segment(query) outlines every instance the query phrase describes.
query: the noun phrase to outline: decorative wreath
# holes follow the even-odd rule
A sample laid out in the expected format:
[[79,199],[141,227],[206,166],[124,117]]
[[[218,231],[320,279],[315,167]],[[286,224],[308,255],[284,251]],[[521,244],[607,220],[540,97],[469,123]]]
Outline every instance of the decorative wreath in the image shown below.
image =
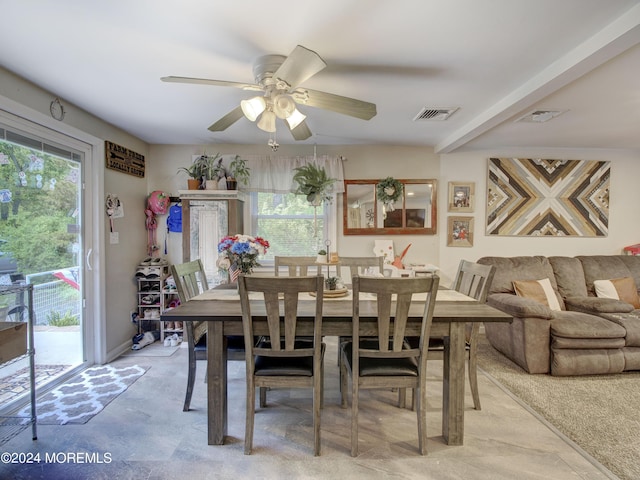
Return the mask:
[[379,182],[377,185],[377,197],[383,204],[387,205],[391,205],[402,196],[403,192],[403,184],[399,181],[391,177],[387,177]]

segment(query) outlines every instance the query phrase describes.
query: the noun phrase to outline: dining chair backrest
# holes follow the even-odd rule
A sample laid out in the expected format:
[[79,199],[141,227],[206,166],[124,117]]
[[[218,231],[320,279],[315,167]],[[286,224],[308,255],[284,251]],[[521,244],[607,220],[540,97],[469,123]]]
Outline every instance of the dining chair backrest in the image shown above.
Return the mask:
[[274,260],[275,276],[280,276],[280,267],[287,267],[288,275],[289,277],[298,276],[306,276],[311,274],[311,272],[320,273],[319,266],[316,262],[316,257],[312,256],[275,256]]
[[485,265],[472,262],[465,260],[461,260],[456,276],[452,285],[452,289],[464,294],[477,300],[481,303],[485,303],[490,285],[495,273],[495,267],[491,265]]
[[356,275],[363,275],[368,268],[377,267],[380,274],[383,274],[384,264],[383,265],[384,258],[381,256],[372,256],[370,257],[340,257],[340,267],[349,267],[349,279]]
[[[323,277],[319,275],[315,276],[290,277],[250,276],[240,275],[239,280],[239,287],[245,340],[251,347],[247,349],[247,361],[253,362],[254,355],[271,356],[313,356],[315,348],[320,349],[322,334],[322,304],[324,287]],[[298,322],[298,311],[299,293],[315,292],[314,345],[311,349],[307,348],[300,348],[296,343],[298,328],[303,322]],[[254,329],[254,317],[249,295],[252,291],[261,293],[260,308],[256,307],[258,317],[267,318],[268,333],[260,335],[266,342],[260,342],[261,347],[254,346],[252,340],[255,336]],[[284,310],[280,309],[280,298],[282,298]],[[309,343],[304,343],[305,347],[309,347]]]
[[195,296],[209,289],[201,259],[198,259],[193,261],[181,264],[175,264],[171,266],[172,273],[181,303],[185,303]]
[[[353,287],[353,369],[358,371],[358,357],[385,358],[402,358],[413,357],[419,360],[420,366],[426,368],[426,353],[439,281],[437,274],[429,277],[399,278],[352,277]],[[359,349],[360,329],[360,303],[359,299],[361,294],[372,294],[376,296],[377,314],[377,341],[378,348]],[[415,294],[426,294],[421,322],[419,347],[407,349],[405,345],[406,330],[412,298]],[[366,339],[372,339],[369,331]],[[371,342],[366,343],[370,348]]]

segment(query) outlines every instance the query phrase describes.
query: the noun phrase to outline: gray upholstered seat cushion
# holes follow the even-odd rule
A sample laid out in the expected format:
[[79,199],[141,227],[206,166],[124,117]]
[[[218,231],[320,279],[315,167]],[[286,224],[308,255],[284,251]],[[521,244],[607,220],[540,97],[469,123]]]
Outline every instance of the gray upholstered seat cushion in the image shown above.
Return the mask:
[[555,312],[555,317],[551,321],[551,332],[552,336],[579,339],[607,339],[624,338],[626,334],[626,330],[621,326],[600,317],[579,312],[563,311],[565,312]]

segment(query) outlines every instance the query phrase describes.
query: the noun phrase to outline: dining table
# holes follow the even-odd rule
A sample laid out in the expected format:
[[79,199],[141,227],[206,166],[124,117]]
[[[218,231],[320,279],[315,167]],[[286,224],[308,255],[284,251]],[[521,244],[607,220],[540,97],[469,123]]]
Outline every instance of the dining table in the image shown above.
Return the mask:
[[[227,336],[243,336],[242,317],[239,293],[236,288],[223,288],[217,287],[206,291],[175,308],[165,311],[161,316],[161,321],[207,321],[207,417],[209,445],[223,445],[227,434],[228,409],[227,396]],[[440,288],[437,293],[431,332],[432,337],[444,337],[445,347],[443,365],[442,434],[447,445],[462,445],[464,434],[464,411],[466,341],[465,326],[468,322],[512,322],[511,316],[454,290]],[[325,296],[323,300],[322,336],[352,337],[352,299],[350,289],[344,296]],[[377,334],[377,307],[375,298],[360,294],[360,327],[362,336],[373,336]],[[298,318],[300,335],[313,335],[313,321],[315,313],[315,299],[310,293],[299,296]],[[419,336],[420,323],[424,308],[424,299],[414,297],[410,309],[407,330],[407,336]],[[250,296],[252,315],[260,317],[264,312],[264,302]],[[263,323],[254,323],[255,335],[268,334],[265,315]]]

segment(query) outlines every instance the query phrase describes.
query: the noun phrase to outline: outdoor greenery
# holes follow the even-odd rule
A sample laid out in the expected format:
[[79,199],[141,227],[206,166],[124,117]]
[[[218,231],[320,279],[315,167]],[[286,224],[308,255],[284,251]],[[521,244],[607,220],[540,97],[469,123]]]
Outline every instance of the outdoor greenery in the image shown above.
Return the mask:
[[70,311],[65,312],[64,314],[57,311],[50,311],[47,315],[47,324],[51,326],[61,327],[66,326],[72,326],[79,325],[79,318]]
[[314,207],[310,205],[303,196],[292,194],[257,193],[257,225],[256,234],[270,241],[270,248],[264,259],[269,260],[276,256],[288,255],[293,256],[315,256],[324,243],[325,237],[323,216],[317,215],[318,233],[317,237],[314,227]]
[[70,233],[78,222],[79,208],[78,187],[80,171],[76,162],[0,140],[0,239],[7,240],[2,249],[16,259],[19,273],[28,274],[68,267],[78,263],[74,258],[74,246],[79,241],[78,234]]

